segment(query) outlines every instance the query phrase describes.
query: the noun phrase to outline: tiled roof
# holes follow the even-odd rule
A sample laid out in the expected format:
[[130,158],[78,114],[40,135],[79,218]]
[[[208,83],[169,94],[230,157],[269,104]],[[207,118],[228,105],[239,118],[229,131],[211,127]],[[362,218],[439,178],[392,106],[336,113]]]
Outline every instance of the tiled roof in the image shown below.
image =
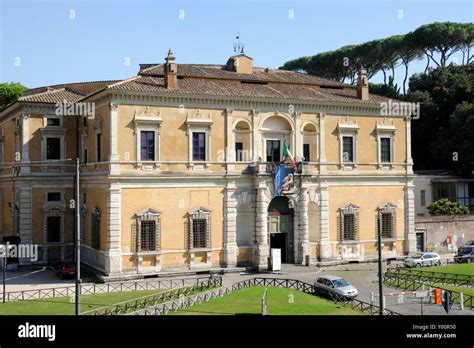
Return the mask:
[[67,88],[62,88],[58,89],[49,89],[44,92],[28,95],[22,96],[17,101],[24,102],[50,103],[64,102],[62,101],[73,102],[78,101],[84,97],[84,94],[82,94]]
[[149,92],[176,94],[198,95],[221,96],[256,98],[265,98],[313,101],[352,102],[358,102],[366,104],[377,104],[388,99],[387,98],[371,94],[369,100],[363,101],[357,98],[357,93],[355,88],[340,88],[335,87],[331,88],[321,88],[315,85],[301,84],[267,83],[248,83],[236,80],[224,79],[194,78],[178,78],[176,89],[165,89],[163,77],[150,76],[146,73],[145,76],[137,76],[108,86],[107,89],[114,90]]
[[[224,65],[184,64],[177,64],[177,71],[178,77],[190,77],[216,79],[222,79],[261,82],[309,84],[329,86],[352,87],[352,86],[335,81],[330,80],[297,72],[282,70],[263,68],[253,68],[253,74],[236,73],[232,71],[226,70]],[[143,64],[139,74],[145,76],[164,76],[164,64],[155,65],[147,64]]]

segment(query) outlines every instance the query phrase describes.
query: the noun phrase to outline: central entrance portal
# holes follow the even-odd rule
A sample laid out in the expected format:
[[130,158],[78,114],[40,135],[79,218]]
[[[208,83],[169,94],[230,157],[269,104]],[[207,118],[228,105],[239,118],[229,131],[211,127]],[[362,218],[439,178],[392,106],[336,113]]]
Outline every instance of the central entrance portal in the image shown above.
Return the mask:
[[281,261],[284,263],[294,263],[294,226],[293,222],[294,212],[289,206],[289,199],[284,196],[276,196],[270,203],[268,209],[268,235],[270,248],[276,248],[281,249]]

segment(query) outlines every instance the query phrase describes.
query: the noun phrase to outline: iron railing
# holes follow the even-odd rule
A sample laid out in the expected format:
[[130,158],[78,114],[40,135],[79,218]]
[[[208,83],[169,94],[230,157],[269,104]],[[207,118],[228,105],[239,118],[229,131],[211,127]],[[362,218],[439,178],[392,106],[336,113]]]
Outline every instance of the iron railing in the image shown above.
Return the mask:
[[384,274],[384,281],[390,286],[412,290],[417,290],[420,286],[412,284],[414,283],[428,283],[446,285],[474,287],[474,275],[456,274],[419,270],[398,268],[396,269],[388,269]]
[[[195,285],[207,278],[200,277],[198,278],[188,278],[164,280],[144,280],[117,282],[98,284],[95,283],[85,284],[81,285],[81,295],[89,295],[105,293],[135,291],[150,290],[171,289],[180,287],[184,287],[187,285]],[[75,295],[75,286],[68,286],[66,287],[61,287],[41,289],[7,292],[5,295],[5,301],[27,300],[64,297],[69,297]],[[0,291],[0,301],[3,300],[3,295]]]
[[214,278],[210,278],[204,281],[199,282],[192,286],[182,287],[161,292],[157,294],[150,295],[131,300],[126,301],[103,307],[82,313],[82,315],[117,315],[126,314],[150,307],[163,302],[182,298],[203,290],[222,286],[222,277],[216,277]]
[[[261,278],[254,278],[235,283],[229,286],[214,289],[200,293],[166,302],[150,308],[146,308],[130,314],[139,315],[162,315],[184,309],[193,305],[209,301],[209,300],[227,295],[239,290],[254,286],[268,286],[292,289],[314,295],[317,295],[315,286],[298,280],[278,278]],[[355,310],[372,315],[379,314],[379,307],[362,301],[335,294],[330,294],[329,299],[345,307],[349,307]],[[390,315],[398,315],[400,314],[390,310],[385,310],[383,314]]]

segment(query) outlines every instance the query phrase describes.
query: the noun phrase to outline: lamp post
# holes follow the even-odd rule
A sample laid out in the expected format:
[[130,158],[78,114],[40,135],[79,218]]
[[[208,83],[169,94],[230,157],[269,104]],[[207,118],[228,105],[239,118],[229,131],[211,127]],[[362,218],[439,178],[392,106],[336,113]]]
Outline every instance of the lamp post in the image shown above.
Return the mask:
[[75,187],[76,195],[76,207],[75,205],[76,211],[76,269],[75,304],[75,312],[76,316],[80,315],[80,293],[81,289],[80,266],[80,202],[79,177],[80,173],[79,168],[79,158],[76,158],[76,183]]
[[7,257],[7,251],[6,244],[4,244],[3,246],[2,244],[3,254],[3,269],[2,273],[3,277],[2,281],[3,285],[3,291],[2,302],[5,303],[6,301],[6,275]]
[[383,307],[383,301],[384,303],[383,294],[383,284],[382,263],[382,223],[381,214],[378,214],[378,264],[379,296],[379,315],[383,315],[384,310]]

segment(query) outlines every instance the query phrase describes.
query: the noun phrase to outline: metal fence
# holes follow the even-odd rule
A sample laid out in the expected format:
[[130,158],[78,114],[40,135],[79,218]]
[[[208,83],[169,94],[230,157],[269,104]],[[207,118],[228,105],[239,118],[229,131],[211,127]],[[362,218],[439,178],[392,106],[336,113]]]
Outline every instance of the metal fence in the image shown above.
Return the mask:
[[[227,295],[239,290],[254,286],[266,286],[292,289],[314,295],[316,295],[316,289],[314,285],[297,280],[292,279],[272,278],[261,278],[257,277],[233,284],[229,286],[219,288],[166,302],[153,307],[140,310],[129,314],[140,315],[162,315],[171,312],[175,312],[197,304],[209,301],[209,300]],[[379,307],[362,301],[335,294],[331,294],[328,299],[345,307],[349,307],[360,312],[373,315],[379,313]],[[400,314],[390,310],[385,310],[385,315],[398,315]]]
[[450,289],[442,286],[450,285],[455,286],[465,286],[469,288],[474,286],[473,282],[474,277],[469,275],[451,274],[432,272],[400,270],[387,270],[384,275],[384,283],[388,286],[395,287],[404,290],[408,290],[415,291],[420,289],[424,289],[427,285],[434,287],[439,284],[439,288],[445,291],[450,291],[452,294],[453,303],[460,303],[462,297],[463,306],[466,307],[474,308],[474,296],[460,291]]
[[119,315],[137,311],[163,302],[182,298],[203,290],[222,286],[222,277],[217,277],[215,278],[210,278],[204,281],[199,282],[194,285],[186,287],[182,287],[161,292],[157,294],[150,295],[104,307],[82,313],[82,315]]
[[390,286],[394,286],[405,289],[416,290],[420,288],[421,284],[413,284],[413,282],[420,283],[426,283],[446,285],[474,287],[474,276],[461,274],[451,274],[447,273],[418,270],[408,269],[388,269],[384,274],[384,281]]
[[[152,280],[144,280],[117,282],[98,284],[94,283],[86,284],[82,284],[81,289],[81,295],[89,295],[105,293],[136,291],[148,290],[171,289],[197,284],[210,277],[200,277],[198,278],[188,278],[164,280],[160,280],[156,279]],[[40,299],[63,297],[69,297],[75,295],[75,286],[69,286],[65,287],[61,287],[41,289],[7,292],[5,295],[5,301],[29,300]],[[0,301],[3,300],[3,294],[0,292]]]

